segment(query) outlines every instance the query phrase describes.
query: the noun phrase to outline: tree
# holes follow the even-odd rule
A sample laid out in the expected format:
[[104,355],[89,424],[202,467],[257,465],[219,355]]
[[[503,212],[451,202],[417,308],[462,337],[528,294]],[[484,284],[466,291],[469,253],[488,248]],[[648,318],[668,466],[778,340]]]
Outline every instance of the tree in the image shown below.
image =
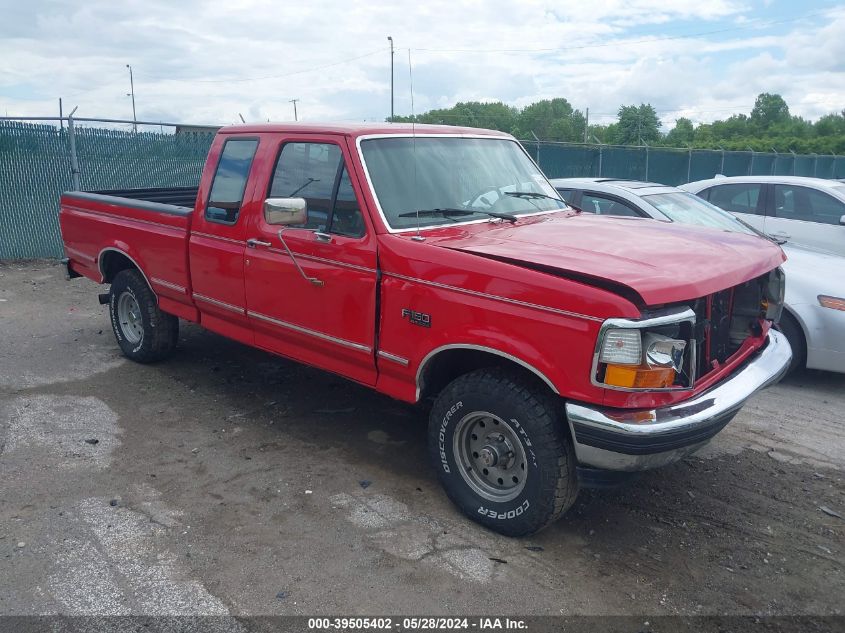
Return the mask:
[[669,146],[688,146],[692,144],[695,134],[695,129],[692,121],[684,116],[675,121],[675,127],[665,136],[665,144]]
[[660,138],[660,131],[661,123],[657,116],[655,109],[648,103],[639,105],[621,106],[618,112],[618,121],[616,133],[616,138],[612,141],[619,144],[641,145],[646,144],[655,144]]
[[542,140],[575,142],[583,140],[586,121],[584,116],[580,111],[574,110],[570,103],[564,98],[557,98],[549,100],[542,100],[525,107],[519,115],[516,130],[518,137],[528,139],[533,138],[532,133]]
[[790,115],[788,106],[783,98],[779,94],[761,93],[756,99],[754,107],[751,113],[751,120],[759,129],[766,130],[776,123],[783,123],[789,121]]
[[498,102],[485,103],[481,102],[459,102],[450,108],[433,110],[413,117],[396,116],[393,121],[400,122],[411,122],[433,124],[475,127],[494,129],[510,133],[514,130],[518,113],[517,109]]

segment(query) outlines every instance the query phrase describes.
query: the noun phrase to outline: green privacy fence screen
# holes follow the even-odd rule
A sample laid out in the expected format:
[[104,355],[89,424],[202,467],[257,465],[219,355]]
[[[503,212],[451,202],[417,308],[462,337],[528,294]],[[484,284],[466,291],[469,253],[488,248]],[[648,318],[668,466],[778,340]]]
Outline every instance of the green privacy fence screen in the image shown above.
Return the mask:
[[[68,132],[53,125],[40,125],[0,120],[0,259],[59,257],[63,255],[58,219],[59,197],[62,191],[73,189]],[[80,173],[80,188],[86,190],[197,185],[213,134],[172,134],[143,132],[135,133],[109,129],[75,126],[75,141]]]
[[826,178],[845,178],[845,156],[817,155],[801,155],[789,153],[769,153],[746,151],[731,151],[650,147],[595,145],[521,141],[549,178],[578,177],[606,177],[645,180],[671,185],[677,185],[693,181],[711,178],[718,174],[730,176],[747,175],[790,175]]
[[[553,143],[522,141],[525,147],[549,177],[610,177],[646,180],[674,185],[711,177],[719,173],[727,175],[767,174],[813,176],[824,178],[845,178],[845,157],[727,151]],[[0,259],[59,257],[63,255],[58,222],[58,203],[61,192],[73,188],[68,132],[53,125],[30,124],[13,121],[0,121]],[[192,134],[139,133],[89,127],[75,127],[75,140],[80,172],[80,188],[86,190],[197,185],[212,138],[211,134]]]

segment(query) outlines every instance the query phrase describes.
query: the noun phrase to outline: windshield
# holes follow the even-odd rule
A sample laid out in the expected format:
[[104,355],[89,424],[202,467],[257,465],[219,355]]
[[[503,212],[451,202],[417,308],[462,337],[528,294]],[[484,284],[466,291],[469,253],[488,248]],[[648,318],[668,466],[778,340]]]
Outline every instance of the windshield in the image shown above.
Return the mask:
[[376,196],[387,221],[392,229],[404,229],[479,220],[494,214],[520,215],[567,208],[558,194],[515,141],[504,139],[487,139],[455,137],[418,137],[367,138],[361,142],[362,153]]
[[753,235],[760,235],[760,233],[739,220],[729,213],[688,192],[671,192],[643,196],[643,198],[671,220],[682,223],[718,228],[723,230],[746,233]]

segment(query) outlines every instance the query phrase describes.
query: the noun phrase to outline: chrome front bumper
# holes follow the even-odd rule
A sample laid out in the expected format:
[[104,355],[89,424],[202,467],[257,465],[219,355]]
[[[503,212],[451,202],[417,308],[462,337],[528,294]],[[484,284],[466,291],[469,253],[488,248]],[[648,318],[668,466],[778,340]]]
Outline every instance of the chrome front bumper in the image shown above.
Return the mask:
[[590,406],[572,402],[566,403],[566,412],[579,465],[608,470],[635,471],[650,469],[674,462],[700,448],[729,423],[750,396],[759,390],[777,382],[787,371],[792,355],[792,351],[785,337],[777,331],[769,330],[765,347],[724,381],[692,399],[663,408],[633,411]]

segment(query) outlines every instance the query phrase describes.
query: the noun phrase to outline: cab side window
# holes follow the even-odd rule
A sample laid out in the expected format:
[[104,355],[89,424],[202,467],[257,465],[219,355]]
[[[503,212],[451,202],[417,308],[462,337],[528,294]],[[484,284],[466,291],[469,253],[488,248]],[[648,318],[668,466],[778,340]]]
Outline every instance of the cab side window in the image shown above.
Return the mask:
[[224,144],[212,184],[211,190],[205,212],[205,218],[212,222],[227,224],[235,224],[238,218],[250,169],[258,144],[258,139],[229,139]]
[[801,186],[775,184],[774,189],[774,215],[780,218],[813,222],[826,224],[839,225],[840,219],[845,213],[845,205],[831,196],[821,191]]
[[269,197],[291,198],[298,197],[305,199],[307,206],[307,222],[298,227],[353,237],[362,237],[365,232],[363,218],[338,146],[330,143],[320,143],[294,142],[283,145],[278,158],[271,183]]
[[711,203],[727,211],[736,213],[757,214],[757,207],[762,185],[758,183],[735,183],[731,184],[718,185],[708,190],[709,194],[707,198]]
[[607,215],[631,217],[642,217],[642,214],[637,211],[623,202],[592,193],[584,192],[581,199],[581,209],[586,212],[590,212],[601,215]]

